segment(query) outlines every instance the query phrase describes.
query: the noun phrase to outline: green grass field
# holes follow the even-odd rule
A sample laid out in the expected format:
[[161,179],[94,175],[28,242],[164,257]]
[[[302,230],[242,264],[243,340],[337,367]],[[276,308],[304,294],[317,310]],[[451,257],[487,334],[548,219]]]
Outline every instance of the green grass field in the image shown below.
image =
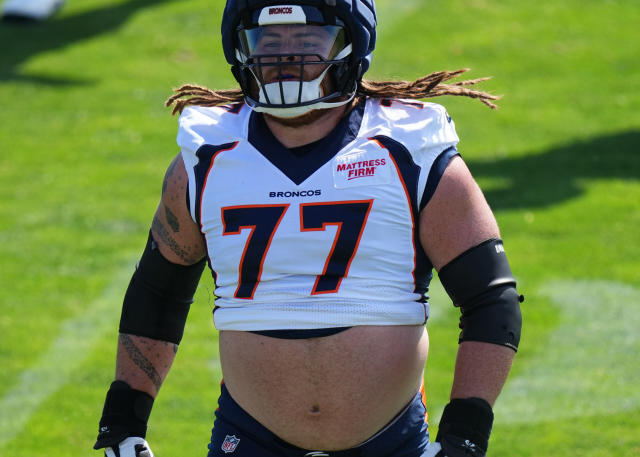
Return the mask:
[[[368,78],[413,78],[435,70],[471,67],[470,77],[493,76],[482,88],[505,96],[494,113],[475,100],[440,98],[454,119],[462,140],[459,147],[495,211],[520,289],[525,295],[523,339],[512,374],[497,405],[489,456],[631,457],[640,455],[640,35],[640,6],[636,0],[495,1],[483,0],[379,0],[379,42]],[[115,345],[121,300],[159,198],[163,173],[177,151],[175,140],[177,122],[162,104],[172,88],[189,81],[223,89],[234,85],[221,51],[218,31],[223,0],[70,0],[61,13],[46,23],[30,27],[0,25],[0,361],[0,457],[60,457],[101,455],[91,450],[107,386],[113,377]],[[220,380],[216,334],[211,322],[213,281],[206,275],[200,285],[177,360],[154,407],[148,438],[157,457],[205,456]],[[447,398],[457,342],[457,313],[436,283],[432,296],[431,352],[425,375],[434,426]]]

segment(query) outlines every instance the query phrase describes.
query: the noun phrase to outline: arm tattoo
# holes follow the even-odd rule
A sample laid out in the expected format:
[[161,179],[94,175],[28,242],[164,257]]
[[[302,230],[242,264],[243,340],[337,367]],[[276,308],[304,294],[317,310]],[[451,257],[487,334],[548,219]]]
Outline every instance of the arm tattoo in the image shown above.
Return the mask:
[[174,232],[178,232],[180,228],[180,225],[178,219],[175,215],[169,208],[168,206],[164,205],[165,207],[165,213],[167,221],[171,228]]
[[125,334],[121,334],[120,339],[127,353],[136,366],[140,368],[149,378],[153,383],[157,390],[159,390],[162,383],[162,379],[150,360],[144,356],[144,355],[129,336]]
[[167,188],[169,180],[172,176],[176,166],[178,162],[177,158],[172,161],[166,173],[163,181],[162,190],[162,194],[163,196]]
[[156,217],[154,217],[152,223],[152,230],[159,236],[161,241],[165,244],[179,257],[187,264],[192,264],[201,259],[195,258],[182,248],[173,238],[167,229],[160,220]]

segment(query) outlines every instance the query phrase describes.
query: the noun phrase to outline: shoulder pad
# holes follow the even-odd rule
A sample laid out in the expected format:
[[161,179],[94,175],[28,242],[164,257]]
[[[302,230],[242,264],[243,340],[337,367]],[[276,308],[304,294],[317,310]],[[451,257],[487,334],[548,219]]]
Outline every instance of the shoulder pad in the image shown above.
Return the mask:
[[367,136],[386,135],[401,143],[414,155],[426,151],[431,154],[440,152],[456,145],[459,141],[455,128],[455,124],[443,106],[433,103],[427,103],[414,100],[392,99],[371,99],[367,101],[363,129],[367,130]]
[[246,139],[247,135],[247,121],[251,110],[244,104],[235,104],[215,107],[208,107],[192,106],[185,108],[179,119],[179,127],[177,137],[177,142],[183,152],[194,154],[203,144],[221,144]]

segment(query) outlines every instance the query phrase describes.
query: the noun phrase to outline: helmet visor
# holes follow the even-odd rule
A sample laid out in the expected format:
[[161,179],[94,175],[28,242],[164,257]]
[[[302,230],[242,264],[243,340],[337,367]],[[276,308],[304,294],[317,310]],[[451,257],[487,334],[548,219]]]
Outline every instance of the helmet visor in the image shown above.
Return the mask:
[[322,61],[329,61],[333,59],[344,49],[346,44],[345,31],[341,26],[325,25],[284,24],[282,25],[271,25],[239,30],[239,41],[242,52],[246,58],[291,55],[298,55],[315,56]]

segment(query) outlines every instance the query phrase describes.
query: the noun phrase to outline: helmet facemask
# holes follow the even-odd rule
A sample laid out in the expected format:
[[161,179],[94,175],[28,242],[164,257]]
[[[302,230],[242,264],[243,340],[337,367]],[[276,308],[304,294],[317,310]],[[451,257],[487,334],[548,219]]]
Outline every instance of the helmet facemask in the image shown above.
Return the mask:
[[285,118],[301,116],[314,109],[331,108],[347,104],[355,95],[355,84],[349,84],[352,79],[345,77],[349,73],[349,64],[352,48],[344,28],[340,25],[272,24],[247,28],[242,27],[238,31],[238,45],[236,49],[237,69],[236,75],[246,96],[245,100],[254,110]]

